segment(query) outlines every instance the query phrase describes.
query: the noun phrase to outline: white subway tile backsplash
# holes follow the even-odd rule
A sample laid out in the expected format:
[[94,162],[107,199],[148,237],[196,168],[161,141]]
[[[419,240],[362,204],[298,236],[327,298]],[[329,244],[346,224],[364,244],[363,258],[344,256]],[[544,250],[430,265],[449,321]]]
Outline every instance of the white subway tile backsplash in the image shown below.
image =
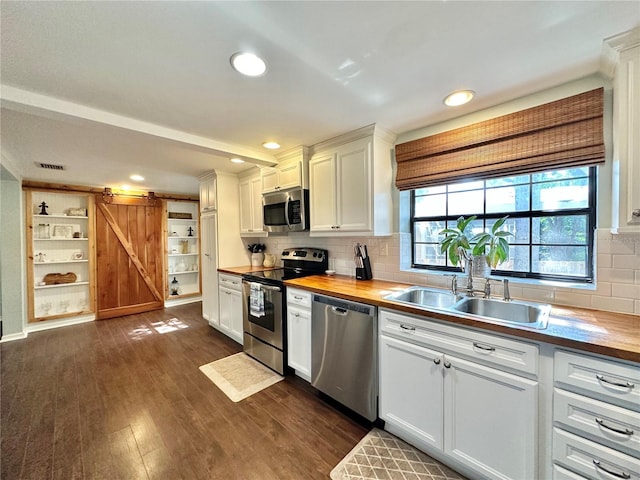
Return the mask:
[[612,255],[610,254],[598,254],[597,257],[597,266],[600,268],[611,268],[612,266]]
[[591,296],[591,308],[604,310],[625,313],[634,313],[634,300],[627,298],[596,296]]
[[640,300],[635,300],[635,306],[634,311],[635,309],[635,314],[639,314],[640,316]]
[[522,290],[522,297],[534,301],[549,303],[553,302],[554,298],[554,292],[550,290],[537,288],[523,287]]
[[612,264],[613,268],[628,269],[640,269],[640,255],[632,254],[630,255],[612,255]]
[[555,292],[555,298],[554,303],[565,305],[575,306],[587,308],[591,308],[591,296],[587,294],[570,293],[562,291]]
[[636,299],[640,299],[640,285],[620,284],[612,284],[611,294],[610,295],[614,297],[628,298],[636,300]]
[[635,274],[634,270],[628,269],[624,269],[602,268],[598,268],[597,278],[599,282],[600,281],[615,283],[635,283]]

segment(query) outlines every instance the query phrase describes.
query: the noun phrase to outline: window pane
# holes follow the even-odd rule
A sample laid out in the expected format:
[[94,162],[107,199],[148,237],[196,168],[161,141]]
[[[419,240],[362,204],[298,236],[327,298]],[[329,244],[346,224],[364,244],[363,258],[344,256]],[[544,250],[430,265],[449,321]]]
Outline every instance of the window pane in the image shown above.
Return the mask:
[[548,182],[533,185],[533,210],[553,210],[579,208],[584,208],[588,207],[589,195],[589,190],[588,177],[583,179],[567,180],[562,180],[554,182]]
[[431,194],[442,193],[446,193],[446,186],[437,186],[435,187],[427,187],[415,190],[415,195],[417,196]]
[[573,244],[586,245],[588,238],[587,225],[588,219],[586,215],[581,216],[560,216],[532,218],[533,238],[533,243],[552,244]]
[[473,191],[468,191],[456,193],[450,193],[448,196],[448,215],[463,215],[467,216],[471,214],[479,213],[483,213],[484,197],[484,190],[471,190]]
[[446,215],[446,195],[442,194],[443,195],[432,195],[416,197],[415,204],[415,217],[438,216],[442,216]]
[[431,244],[422,244],[416,243],[414,247],[415,251],[414,260],[414,264],[423,265],[425,264],[443,266],[445,265],[445,254],[440,254],[439,245]]
[[469,182],[465,182],[453,184],[448,186],[448,192],[455,192],[471,190],[482,189],[484,184],[484,181],[471,181]]
[[[501,229],[511,232],[514,235],[506,237],[510,245],[517,244],[530,244],[529,219],[527,218],[507,218]],[[486,220],[487,230],[489,232],[497,220]]]
[[430,221],[432,222],[425,221],[423,222],[415,222],[414,227],[414,237],[416,242],[426,242],[437,243],[444,237],[438,234],[445,228],[446,221]]
[[578,277],[587,275],[587,262],[588,254],[586,246],[571,247],[545,246],[533,246],[533,260],[532,271],[538,273],[574,276]]
[[550,180],[567,179],[575,178],[580,177],[588,177],[589,173],[589,167],[580,167],[571,169],[551,171],[542,172],[533,174],[532,179],[533,182],[538,182]]
[[529,211],[529,184],[524,185],[503,187],[487,189],[486,194],[486,213],[495,213],[506,212],[525,211]]
[[510,245],[509,252],[509,258],[497,267],[498,270],[514,271],[521,272],[529,272],[529,246],[514,245]]
[[501,186],[521,184],[525,183],[529,183],[530,179],[530,175],[517,175],[519,176],[514,176],[491,179],[486,180],[486,187],[489,188]]

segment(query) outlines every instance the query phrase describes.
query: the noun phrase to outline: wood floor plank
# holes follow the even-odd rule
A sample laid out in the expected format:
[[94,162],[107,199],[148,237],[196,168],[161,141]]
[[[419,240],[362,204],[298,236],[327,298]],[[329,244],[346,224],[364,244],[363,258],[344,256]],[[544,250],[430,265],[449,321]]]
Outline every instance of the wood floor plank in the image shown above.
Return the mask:
[[[198,370],[199,366],[242,351],[240,345],[210,327],[201,316],[201,303],[161,310],[31,334],[27,339],[0,345],[2,394],[1,478],[42,479],[99,479],[272,480],[327,479],[331,470],[369,430],[328,405],[308,383],[296,377],[291,377],[238,403],[233,402]],[[169,320],[181,328],[168,329]]]

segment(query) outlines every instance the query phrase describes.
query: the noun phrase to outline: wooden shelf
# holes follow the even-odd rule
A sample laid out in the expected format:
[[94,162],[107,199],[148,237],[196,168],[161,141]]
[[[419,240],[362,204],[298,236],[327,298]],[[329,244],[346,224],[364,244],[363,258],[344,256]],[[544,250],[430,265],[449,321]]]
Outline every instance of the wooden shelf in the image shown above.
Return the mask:
[[197,239],[198,237],[194,235],[195,236],[174,236],[170,235],[168,236],[169,240],[174,239]]
[[170,222],[197,222],[197,220],[196,218],[188,219],[182,219],[172,218],[168,218],[167,221]]
[[60,264],[81,263],[88,263],[88,259],[82,259],[78,260],[55,260],[42,262],[36,261],[33,262],[33,264],[38,266],[43,265],[41,266],[47,265]]
[[85,285],[89,285],[89,281],[84,281],[82,282],[76,282],[63,284],[43,285],[36,285],[34,288],[35,290],[48,289],[66,287],[78,286]]
[[170,272],[169,271],[168,276],[180,275],[189,274],[196,274],[200,272],[197,270],[191,270],[191,271],[174,272]]
[[196,253],[189,253],[185,254],[168,254],[169,257],[173,257],[188,256],[197,256],[200,254]]
[[35,238],[34,236],[33,240],[36,241],[59,241],[57,242],[64,241],[86,241],[89,239],[87,238],[52,238],[54,237],[46,238]]
[[76,216],[60,214],[52,214],[46,215],[34,214],[33,217],[36,218],[53,218],[60,219],[58,218],[71,219],[88,219],[88,217],[86,216]]

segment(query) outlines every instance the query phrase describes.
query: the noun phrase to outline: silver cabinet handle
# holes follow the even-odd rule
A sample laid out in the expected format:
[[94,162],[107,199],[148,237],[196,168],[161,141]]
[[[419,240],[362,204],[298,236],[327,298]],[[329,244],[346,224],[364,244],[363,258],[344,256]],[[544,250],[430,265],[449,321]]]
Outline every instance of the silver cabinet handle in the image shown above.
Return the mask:
[[211,255],[208,253],[203,254],[208,257]]
[[593,463],[596,467],[596,468],[601,470],[608,474],[621,479],[627,480],[631,478],[631,475],[625,472],[624,471],[620,473],[614,472],[606,468],[597,460],[593,459]]
[[635,217],[640,217],[640,209],[634,209],[632,212],[632,216]]
[[495,347],[491,346],[484,346],[476,342],[473,342],[473,346],[478,349],[487,352],[493,352],[495,351]]
[[445,360],[444,363],[444,367],[448,369],[449,368],[451,367],[451,363]]
[[617,387],[633,389],[636,386],[632,383],[626,382],[617,382],[609,380],[602,375],[598,374],[596,374],[596,378],[600,381]]
[[434,364],[439,365],[441,363],[441,359],[440,358],[436,358],[433,360]]
[[596,417],[595,420],[596,423],[606,429],[620,434],[630,436],[634,434],[634,431],[626,428],[624,428],[624,430],[612,427],[608,425],[601,419]]
[[302,296],[294,295],[294,299],[298,300],[302,300],[303,298]]
[[415,327],[413,326],[407,326],[403,324],[400,324],[400,328],[407,331],[415,331]]

